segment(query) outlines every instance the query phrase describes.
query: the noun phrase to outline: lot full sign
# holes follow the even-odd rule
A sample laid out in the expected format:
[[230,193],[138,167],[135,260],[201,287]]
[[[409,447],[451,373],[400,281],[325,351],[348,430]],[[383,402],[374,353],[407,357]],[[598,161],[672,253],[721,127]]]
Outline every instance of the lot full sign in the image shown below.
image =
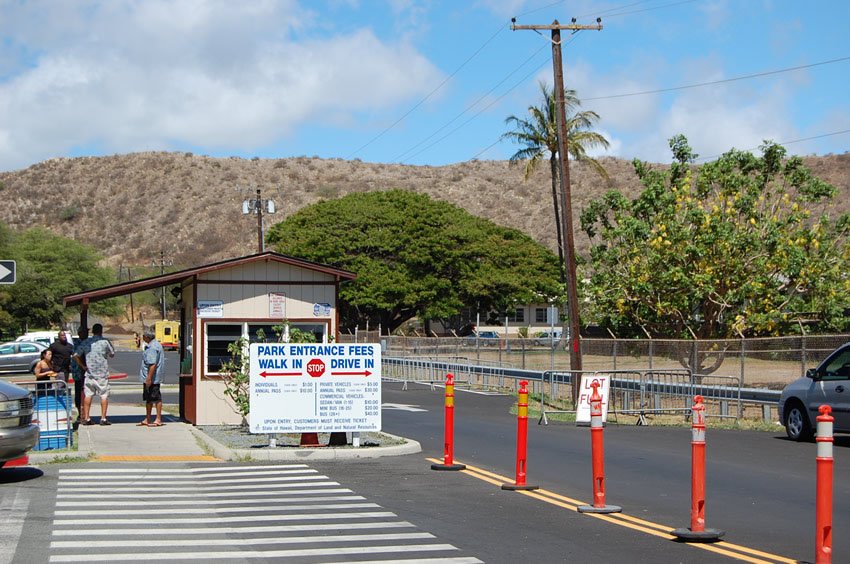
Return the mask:
[[371,344],[327,344],[255,343],[250,345],[250,409],[249,424],[251,433],[300,433],[304,432],[377,431],[381,430],[381,345]]

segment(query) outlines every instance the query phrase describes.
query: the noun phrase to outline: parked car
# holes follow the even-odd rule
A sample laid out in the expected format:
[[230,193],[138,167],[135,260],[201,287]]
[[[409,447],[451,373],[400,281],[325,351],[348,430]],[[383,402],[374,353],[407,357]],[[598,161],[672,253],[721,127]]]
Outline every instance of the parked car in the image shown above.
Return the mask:
[[40,342],[17,341],[0,344],[0,372],[15,373],[33,372],[36,364],[40,358],[41,351],[48,347]]
[[500,342],[500,335],[495,331],[481,331],[465,338],[465,345],[473,347],[477,345],[482,346],[498,346]]
[[558,330],[553,332],[547,331],[541,332],[534,338],[533,343],[536,346],[551,346],[555,347],[559,345],[563,331]]
[[[35,331],[33,332],[29,332],[16,338],[16,342],[37,342],[42,344],[48,346],[58,339],[58,331]],[[64,331],[68,342],[73,345],[74,341],[73,337],[69,331]]]
[[22,457],[37,444],[39,439],[39,427],[32,423],[33,401],[28,391],[21,387],[0,379],[0,468],[8,461]]
[[819,414],[819,407],[824,404],[831,406],[834,419],[834,431],[839,432],[850,432],[850,343],[846,343],[830,354],[817,368],[808,370],[805,377],[799,379],[786,386],[783,390],[779,402],[779,416],[789,438],[798,441],[810,440],[816,428],[816,418]]

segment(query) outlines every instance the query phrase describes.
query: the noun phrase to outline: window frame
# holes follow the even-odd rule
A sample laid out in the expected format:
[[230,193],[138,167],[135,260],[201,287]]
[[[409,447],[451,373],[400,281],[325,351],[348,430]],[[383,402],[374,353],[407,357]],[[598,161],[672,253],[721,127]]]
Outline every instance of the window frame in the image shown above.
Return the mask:
[[[251,339],[250,326],[270,326],[283,324],[282,320],[255,318],[248,319],[240,318],[217,318],[205,319],[201,318],[200,337],[203,353],[201,364],[202,378],[220,379],[223,373],[210,371],[209,356],[209,335],[208,326],[215,325],[240,325],[240,336],[235,339],[244,338],[249,344],[260,341]],[[328,342],[331,323],[329,319],[293,319],[288,321],[290,327],[300,328],[306,326],[323,328],[323,338],[320,342]],[[274,335],[270,341],[268,334],[265,342],[276,342]]]

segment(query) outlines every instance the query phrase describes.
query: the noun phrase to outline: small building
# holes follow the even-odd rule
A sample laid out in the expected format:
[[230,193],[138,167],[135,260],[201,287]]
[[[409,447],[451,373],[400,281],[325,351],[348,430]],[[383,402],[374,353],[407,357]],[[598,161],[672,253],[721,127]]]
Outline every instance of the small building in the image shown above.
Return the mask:
[[180,416],[195,425],[237,424],[241,420],[226,395],[220,371],[223,363],[230,358],[227,346],[243,337],[249,342],[277,340],[279,328],[285,320],[289,327],[312,333],[318,342],[337,341],[339,336],[339,321],[337,307],[340,283],[357,277],[351,272],[273,252],[265,252],[69,295],[62,298],[65,306],[81,305],[81,324],[87,326],[88,304],[100,300],[166,286],[179,287],[180,305]]

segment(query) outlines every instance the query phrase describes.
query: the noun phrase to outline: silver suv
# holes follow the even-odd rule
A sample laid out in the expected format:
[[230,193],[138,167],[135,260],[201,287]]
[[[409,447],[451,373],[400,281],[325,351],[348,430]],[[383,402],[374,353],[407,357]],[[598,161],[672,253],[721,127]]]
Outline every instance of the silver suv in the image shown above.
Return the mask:
[[23,456],[37,444],[39,439],[39,426],[32,424],[33,402],[28,390],[0,379],[0,467],[9,461]]
[[779,402],[779,416],[789,438],[798,441],[806,441],[811,439],[816,428],[816,418],[819,414],[817,409],[824,404],[831,406],[834,419],[834,431],[839,432],[850,432],[850,342],[833,351],[816,369],[809,369],[804,377],[793,382],[783,389]]

